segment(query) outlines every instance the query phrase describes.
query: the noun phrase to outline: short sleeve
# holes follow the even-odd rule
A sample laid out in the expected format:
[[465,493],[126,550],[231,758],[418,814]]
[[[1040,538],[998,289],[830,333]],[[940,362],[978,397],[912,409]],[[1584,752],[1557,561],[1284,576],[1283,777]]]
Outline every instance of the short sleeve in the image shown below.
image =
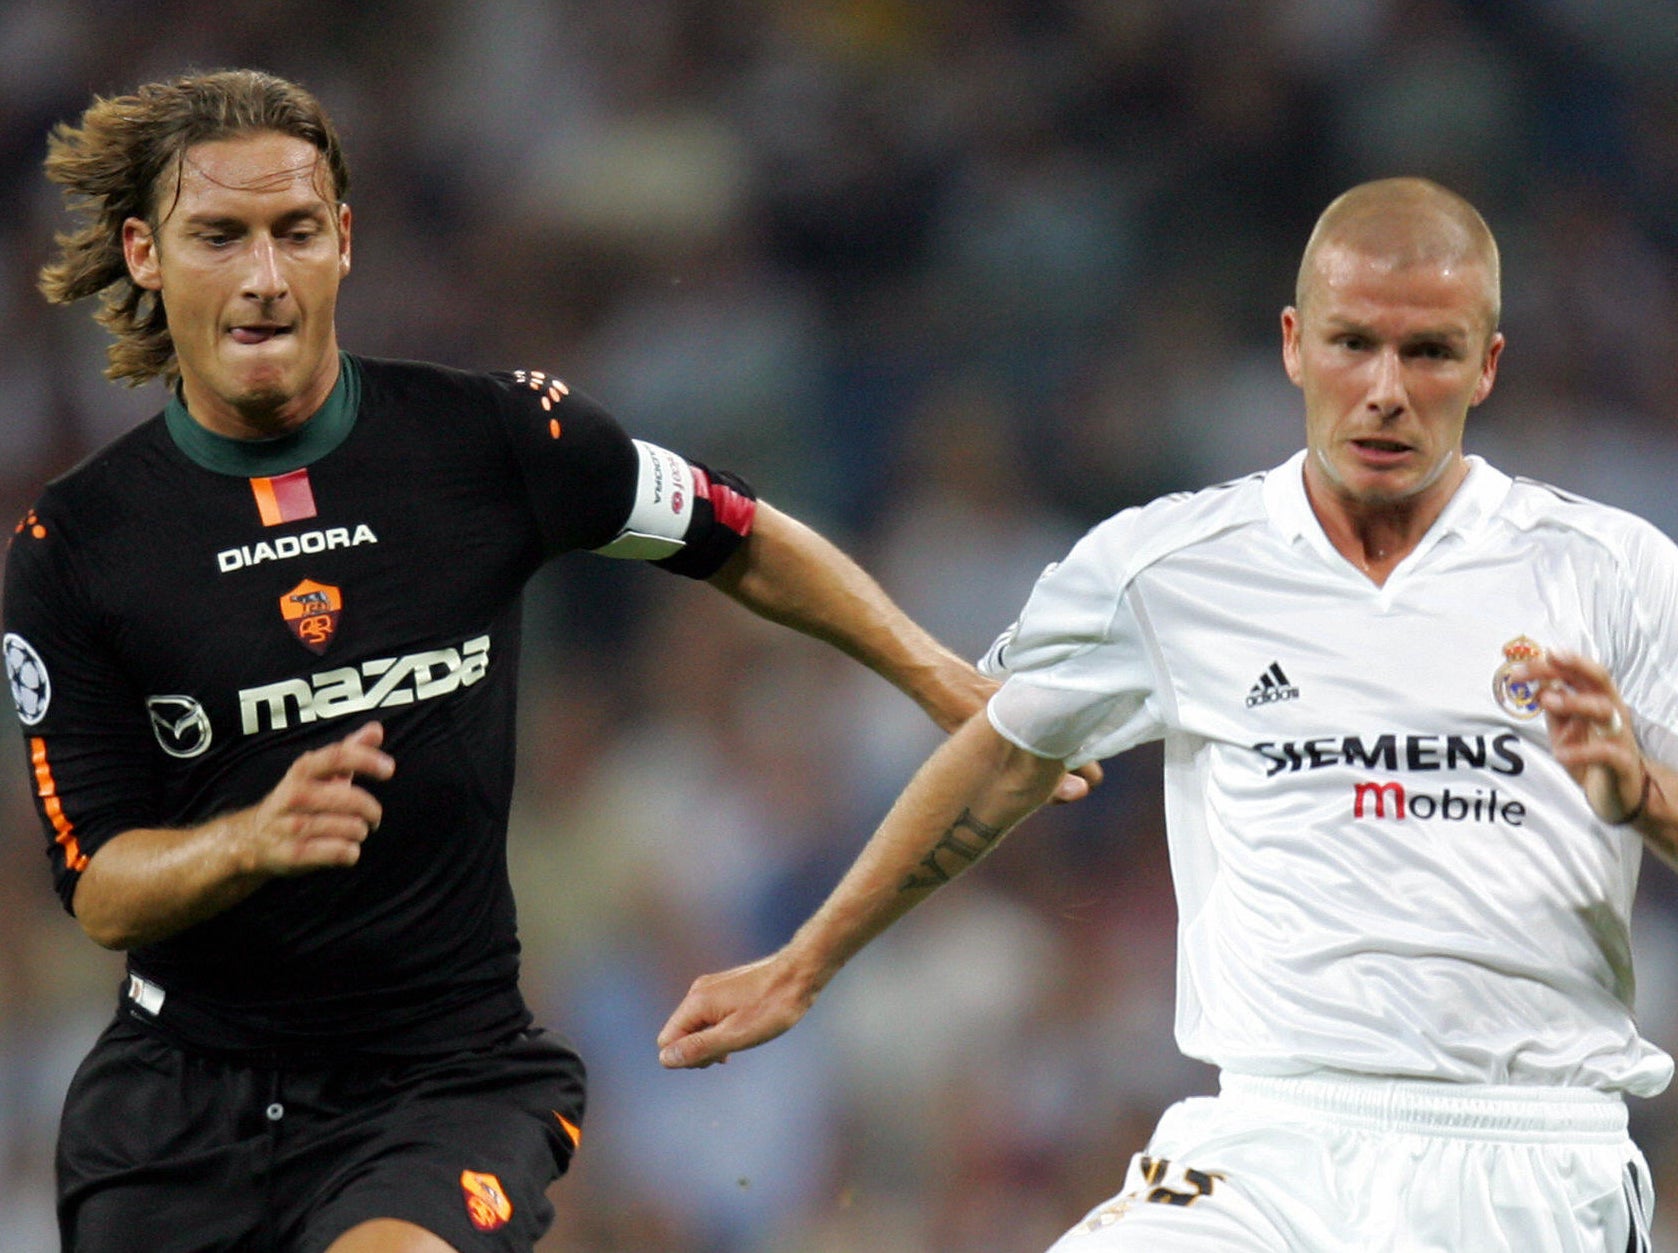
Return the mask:
[[1077,767],[1162,735],[1164,729],[1155,711],[1156,665],[1132,584],[1116,554],[1123,544],[1121,519],[1115,519],[1085,536],[1064,561],[1048,568],[1037,582],[1017,623],[991,648],[983,668],[1006,681],[989,702],[988,715],[998,733],[1027,751]]
[[604,408],[553,376],[536,370],[494,376],[502,391],[503,417],[549,555],[581,548],[612,556],[649,561],[673,572],[700,579],[715,573],[750,532],[756,498],[744,480],[630,436]]
[[1625,551],[1608,576],[1614,585],[1605,591],[1604,601],[1616,606],[1615,620],[1605,627],[1613,649],[1607,661],[1625,701],[1634,714],[1638,735],[1646,750],[1670,766],[1678,767],[1678,546],[1652,525],[1636,520],[1625,540]]
[[540,530],[546,555],[601,546],[620,530],[631,509],[639,461],[631,438],[602,406],[543,371],[521,371],[492,375],[503,425]]
[[152,738],[144,703],[134,691],[77,580],[67,536],[50,510],[39,505],[15,531],[8,555],[4,595],[4,655],[9,688],[23,732],[26,767],[57,891],[68,910],[82,869],[101,845],[122,831],[156,824],[159,816]]

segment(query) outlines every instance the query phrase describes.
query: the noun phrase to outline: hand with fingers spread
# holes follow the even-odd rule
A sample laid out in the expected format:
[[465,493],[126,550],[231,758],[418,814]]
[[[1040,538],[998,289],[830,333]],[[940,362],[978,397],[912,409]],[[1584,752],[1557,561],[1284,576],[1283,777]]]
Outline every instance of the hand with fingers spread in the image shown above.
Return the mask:
[[383,728],[370,722],[337,742],[299,756],[275,788],[262,801],[236,818],[235,825],[243,841],[250,872],[260,875],[290,875],[331,867],[352,866],[359,860],[362,843],[379,825],[383,811],[377,799],[356,781],[357,777],[385,780],[394,772],[394,761],[382,750]]
[[1632,716],[1607,669],[1593,660],[1570,652],[1546,652],[1524,662],[1515,677],[1538,685],[1538,701],[1545,714],[1553,754],[1584,789],[1593,811],[1606,822],[1621,824],[1633,822],[1647,809],[1653,776],[1636,737]]

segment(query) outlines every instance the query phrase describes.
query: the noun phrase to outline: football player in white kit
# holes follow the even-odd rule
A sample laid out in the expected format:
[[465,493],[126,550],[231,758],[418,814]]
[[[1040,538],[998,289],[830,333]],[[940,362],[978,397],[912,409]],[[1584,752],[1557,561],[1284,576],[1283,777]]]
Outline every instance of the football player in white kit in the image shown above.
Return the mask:
[[986,662],[1005,681],[987,707],[923,766],[833,894],[778,954],[696,982],[659,1037],[666,1066],[704,1066],[786,1031],[849,957],[909,908],[980,857],[1051,794],[1063,772],[1152,739],[1164,741],[1169,846],[1179,910],[1177,1037],[1182,1050],[1221,1068],[1220,1093],[1169,1108],[1118,1192],[1064,1235],[1055,1253],[1360,1253],[1425,1250],[1526,1253],[1647,1250],[1650,1172],[1628,1135],[1624,1097],[1662,1091],[1673,1060],[1639,1034],[1632,1007],[1629,918],[1644,843],[1671,862],[1678,836],[1678,548],[1640,518],[1505,474],[1462,449],[1467,412],[1491,392],[1501,357],[1498,248],[1479,214],[1457,195],[1419,178],[1358,185],[1325,209],[1304,251],[1294,305],[1281,313],[1283,365],[1305,397],[1307,448],[1269,473],[1124,511],[1096,527],[1042,580]]

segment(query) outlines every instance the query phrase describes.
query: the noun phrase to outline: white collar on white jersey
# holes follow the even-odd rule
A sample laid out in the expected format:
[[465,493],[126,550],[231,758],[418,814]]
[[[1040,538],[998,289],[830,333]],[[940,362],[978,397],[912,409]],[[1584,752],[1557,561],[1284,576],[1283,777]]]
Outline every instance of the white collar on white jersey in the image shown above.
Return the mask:
[[[1510,477],[1475,454],[1464,457],[1469,472],[1437,520],[1406,560],[1420,556],[1449,535],[1467,535],[1487,523],[1498,512],[1514,482]],[[1264,491],[1265,506],[1273,524],[1290,540],[1305,539],[1326,556],[1336,554],[1310,504],[1304,485],[1304,463],[1308,452],[1302,449],[1265,476]]]

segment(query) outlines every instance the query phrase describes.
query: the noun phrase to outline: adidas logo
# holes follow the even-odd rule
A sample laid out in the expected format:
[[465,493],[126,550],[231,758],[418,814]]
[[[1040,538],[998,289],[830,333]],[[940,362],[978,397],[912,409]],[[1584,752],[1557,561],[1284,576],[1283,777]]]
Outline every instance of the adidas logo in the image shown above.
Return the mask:
[[1248,693],[1245,702],[1248,708],[1299,698],[1299,689],[1289,681],[1278,662],[1273,662],[1260,676]]

